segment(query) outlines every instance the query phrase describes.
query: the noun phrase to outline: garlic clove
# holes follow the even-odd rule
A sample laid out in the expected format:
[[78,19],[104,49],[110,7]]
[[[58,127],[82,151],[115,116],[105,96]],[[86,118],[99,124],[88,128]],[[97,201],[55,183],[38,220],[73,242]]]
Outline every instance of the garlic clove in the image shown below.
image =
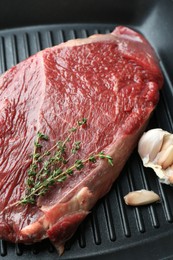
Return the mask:
[[168,132],[161,129],[153,129],[143,134],[143,135],[139,141],[138,146],[138,151],[141,158],[145,167],[149,167],[152,168],[160,179],[161,182],[168,184],[173,184],[173,135]]
[[160,201],[160,199],[159,195],[152,191],[148,191],[148,190],[143,189],[141,190],[133,191],[128,193],[124,198],[126,204],[132,206],[138,206],[145,205],[153,203],[157,201]]
[[165,135],[163,139],[163,143],[161,149],[162,150],[166,150],[169,146],[173,145],[173,134],[169,134]]
[[161,130],[163,129],[157,128],[159,129],[153,129],[146,132],[143,135],[139,141],[138,146],[138,151],[142,159],[145,158],[145,162],[151,161],[154,160],[154,159],[162,147],[163,141],[164,136],[168,134],[168,132]]
[[161,165],[162,169],[166,169],[173,164],[173,145],[169,145],[171,146],[167,147],[167,149],[163,150],[160,151],[162,152],[159,152],[154,161],[157,163],[155,164]]

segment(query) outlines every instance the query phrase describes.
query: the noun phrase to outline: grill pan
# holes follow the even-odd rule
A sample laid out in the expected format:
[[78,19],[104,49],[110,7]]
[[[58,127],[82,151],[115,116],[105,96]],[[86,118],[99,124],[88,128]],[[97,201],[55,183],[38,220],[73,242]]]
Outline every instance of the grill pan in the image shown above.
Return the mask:
[[[173,75],[171,70],[173,66],[173,50],[172,46],[173,38],[172,30],[173,20],[172,14],[173,10],[173,1],[169,0],[155,1],[127,1],[123,0],[89,1],[77,0],[45,1],[25,1],[17,0],[13,1],[7,0],[1,0],[0,5],[0,73],[40,50],[74,38],[86,37],[95,33],[110,33],[116,25],[126,25],[144,34],[154,48],[160,60],[160,65],[164,74],[165,80],[164,87],[160,94],[160,101],[150,121],[148,128],[160,127],[173,133],[173,108],[172,104],[173,98]],[[5,241],[0,241],[0,258],[5,260],[40,259],[76,259],[101,260],[110,259],[173,259],[173,187],[160,183],[151,169],[144,169],[136,150],[135,150],[126,164],[119,178],[113,186],[110,192],[103,199],[99,201],[90,214],[80,226],[73,238],[66,244],[65,253],[60,258],[48,240],[32,245],[11,244]],[[155,191],[161,198],[161,203],[140,207],[129,207],[124,204],[123,198],[129,191],[143,188]]]

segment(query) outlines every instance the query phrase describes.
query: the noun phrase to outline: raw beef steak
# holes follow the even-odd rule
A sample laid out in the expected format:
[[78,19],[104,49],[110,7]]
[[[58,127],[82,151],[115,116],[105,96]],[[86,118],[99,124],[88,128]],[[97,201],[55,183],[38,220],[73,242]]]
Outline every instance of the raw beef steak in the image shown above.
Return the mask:
[[[42,51],[13,67],[1,76],[0,81],[0,224],[0,238],[14,242],[32,243],[48,237],[62,254],[65,242],[73,235],[81,221],[86,217],[95,203],[109,191],[113,183],[117,178],[129,156],[133,150],[141,134],[144,130],[152,112],[159,100],[159,90],[164,82],[153,50],[143,36],[125,27],[117,27],[112,33],[104,35],[94,35],[85,39],[72,40]],[[87,163],[81,171],[76,171],[64,181],[56,183],[44,196],[38,198],[36,204],[21,205],[17,203],[25,194],[28,171],[32,161],[31,156],[33,152],[35,139],[38,132],[48,135],[49,141],[42,141],[42,150],[49,150],[59,140],[63,140],[67,138],[68,129],[73,127],[82,117],[87,119],[86,127],[80,127],[69,140],[69,147],[74,141],[81,140],[81,146],[77,153],[70,157],[65,167],[70,167],[78,158],[86,158],[92,154],[102,151],[113,157],[113,167],[103,158],[94,163]],[[41,168],[43,162],[39,162]]]

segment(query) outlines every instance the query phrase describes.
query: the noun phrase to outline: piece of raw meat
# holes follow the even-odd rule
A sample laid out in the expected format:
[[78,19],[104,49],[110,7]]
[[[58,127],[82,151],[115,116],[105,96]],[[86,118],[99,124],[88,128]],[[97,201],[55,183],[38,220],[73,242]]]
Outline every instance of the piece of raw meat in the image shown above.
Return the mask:
[[[80,223],[88,214],[97,201],[107,193],[118,176],[146,126],[151,114],[159,99],[159,90],[164,82],[154,51],[144,37],[130,29],[119,26],[112,33],[104,35],[94,35],[85,39],[71,40],[54,47],[43,50],[15,66],[2,75],[0,79],[0,221],[0,238],[14,242],[33,243],[48,237],[62,254],[64,244],[74,233]],[[74,126],[82,118],[87,118],[87,126],[74,134],[75,140],[82,140],[81,149],[70,159],[68,164],[73,164],[77,158],[85,158],[91,154],[103,151],[113,157],[113,167],[105,160],[99,160],[95,163],[86,165],[80,172],[76,172],[61,183],[55,185],[42,197],[38,199],[36,205],[12,205],[24,196],[26,187],[26,181],[33,151],[35,138],[38,131],[49,135],[49,141],[43,143],[43,147],[48,150],[59,140],[65,140],[68,129]]]

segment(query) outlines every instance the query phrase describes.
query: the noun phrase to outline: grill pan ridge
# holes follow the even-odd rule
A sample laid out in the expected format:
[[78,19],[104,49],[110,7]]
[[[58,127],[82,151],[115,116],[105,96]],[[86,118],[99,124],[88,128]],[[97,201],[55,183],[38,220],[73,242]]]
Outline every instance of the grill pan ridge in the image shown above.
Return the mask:
[[[90,214],[80,226],[77,232],[74,236],[66,245],[64,256],[58,257],[56,251],[48,240],[32,245],[12,244],[2,240],[0,242],[0,258],[5,260],[28,259],[87,259],[98,259],[102,260],[107,259],[124,259],[128,258],[139,259],[165,259],[173,259],[173,251],[172,247],[173,239],[173,206],[172,202],[173,192],[173,188],[160,183],[154,174],[151,169],[144,169],[136,149],[129,159],[116,183],[113,186],[110,192],[103,199],[99,201]],[[86,37],[95,33],[108,33],[114,29],[115,24],[59,24],[35,26],[2,30],[0,32],[0,74],[24,59],[41,50],[71,39]],[[161,92],[160,100],[149,124],[148,128],[161,127],[168,131],[173,131],[173,107],[172,109],[173,88],[169,74],[161,54],[156,47],[156,51],[160,59],[160,65],[164,74],[165,80],[164,88]],[[126,206],[122,198],[130,191],[143,188],[153,190],[161,196],[161,203],[142,207],[130,207]],[[133,26],[133,28],[139,30],[145,34],[145,28]],[[153,44],[152,35],[148,34],[152,44]]]

